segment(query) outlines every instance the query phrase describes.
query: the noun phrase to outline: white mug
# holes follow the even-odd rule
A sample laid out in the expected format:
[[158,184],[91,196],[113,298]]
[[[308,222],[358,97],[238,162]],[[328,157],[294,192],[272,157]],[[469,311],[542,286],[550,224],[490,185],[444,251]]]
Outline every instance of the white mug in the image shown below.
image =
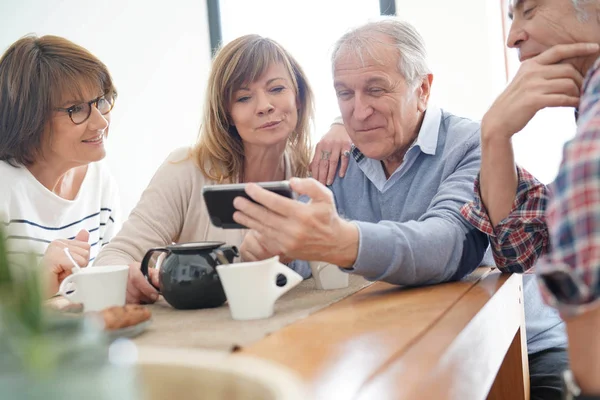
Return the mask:
[[[218,265],[216,268],[226,295],[232,317],[236,320],[246,320],[267,318],[273,315],[275,301],[282,295],[300,283],[303,279],[299,274],[279,262],[279,256],[261,261]],[[287,280],[286,284],[280,288],[276,283],[278,274],[284,275]]]
[[336,265],[318,261],[316,262],[310,262],[311,271],[316,284],[316,288],[322,290],[327,290],[345,288],[349,286],[349,273],[340,270],[340,268]]
[[63,280],[59,288],[59,293],[68,300],[74,303],[83,303],[84,311],[99,311],[112,306],[122,306],[125,304],[129,267],[126,265],[117,265],[113,266],[96,266],[83,268],[80,272],[70,275]]

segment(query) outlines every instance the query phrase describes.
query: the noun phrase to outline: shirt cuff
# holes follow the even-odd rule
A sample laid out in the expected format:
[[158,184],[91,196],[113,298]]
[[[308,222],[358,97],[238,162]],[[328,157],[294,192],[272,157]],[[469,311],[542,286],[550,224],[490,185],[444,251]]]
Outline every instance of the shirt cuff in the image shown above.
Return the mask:
[[394,261],[396,250],[394,241],[389,240],[389,237],[377,224],[373,223],[358,221],[351,221],[357,226],[359,233],[359,246],[356,260],[352,267],[344,269],[348,272],[360,275],[369,280],[382,280],[383,274]]
[[573,317],[584,313],[600,306],[600,293],[589,283],[585,282],[583,278],[568,266],[561,264],[551,264],[546,255],[540,261],[536,267],[536,274],[537,274],[542,296],[545,302],[558,310],[563,318]]
[[479,177],[475,180],[474,191],[474,200],[464,205],[461,210],[463,217],[477,229],[489,236],[492,249],[497,266],[504,272],[524,272],[533,266],[540,255],[546,251],[548,246],[548,234],[545,215],[548,195],[546,187],[525,170],[517,166],[518,182],[518,187],[510,214],[497,225],[493,227],[481,198],[479,182]]

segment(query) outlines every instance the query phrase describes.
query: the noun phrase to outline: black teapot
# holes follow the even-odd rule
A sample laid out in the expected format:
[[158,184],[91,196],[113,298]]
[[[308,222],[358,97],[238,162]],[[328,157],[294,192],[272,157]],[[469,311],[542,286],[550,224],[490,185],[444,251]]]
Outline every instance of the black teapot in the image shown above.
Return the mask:
[[232,263],[234,258],[239,256],[238,249],[234,246],[225,246],[223,242],[198,242],[170,245],[165,247],[150,249],[145,255],[141,264],[141,271],[148,279],[148,265],[153,253],[158,252],[168,253],[159,268],[159,285],[158,289],[170,305],[178,309],[193,309],[217,307],[225,303],[226,297],[215,267],[220,264]]

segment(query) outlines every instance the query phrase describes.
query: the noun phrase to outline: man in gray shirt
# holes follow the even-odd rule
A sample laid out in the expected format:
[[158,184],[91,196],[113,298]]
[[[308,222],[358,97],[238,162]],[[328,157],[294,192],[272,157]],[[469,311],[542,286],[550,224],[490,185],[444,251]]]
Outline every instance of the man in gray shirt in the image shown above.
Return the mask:
[[[312,199],[309,203],[300,203],[261,191],[250,184],[247,192],[265,208],[239,198],[234,203],[241,212],[234,216],[238,222],[252,229],[241,249],[246,260],[279,254],[295,259],[326,261],[369,279],[407,285],[435,283],[461,278],[479,266],[488,245],[487,237],[471,226],[460,214],[460,208],[473,198],[473,183],[480,166],[479,124],[450,114],[428,104],[433,77],[428,68],[423,40],[411,25],[394,19],[386,19],[361,27],[343,36],[336,44],[332,56],[334,83],[344,124],[353,143],[346,175],[335,180],[329,189],[313,180],[292,180],[293,190]],[[331,155],[325,151],[321,156],[325,159]]]
[[[460,279],[480,265],[488,245],[487,236],[478,231],[461,216],[460,208],[473,199],[473,185],[480,167],[481,152],[479,123],[455,116],[428,104],[433,76],[427,67],[423,40],[411,25],[394,19],[386,19],[365,25],[346,34],[336,44],[332,57],[334,84],[345,128],[353,143],[345,176],[334,181],[330,189],[311,179],[292,179],[291,184],[295,192],[310,197],[310,202],[302,203],[278,196],[254,185],[248,185],[247,192],[259,205],[239,197],[233,202],[239,211],[233,218],[251,229],[241,247],[244,260],[263,259],[277,254],[291,259],[325,261],[339,266],[344,270],[370,279],[405,285],[421,285]],[[533,354],[548,350],[564,352],[566,341],[563,324],[555,311],[544,305],[535,285],[526,285],[525,297],[527,334],[530,359]],[[537,366],[545,364],[537,357],[530,367],[532,398],[536,398],[536,391],[545,389],[534,380]],[[323,151],[321,158],[327,160],[331,154]],[[493,260],[486,260],[484,264],[493,265]]]

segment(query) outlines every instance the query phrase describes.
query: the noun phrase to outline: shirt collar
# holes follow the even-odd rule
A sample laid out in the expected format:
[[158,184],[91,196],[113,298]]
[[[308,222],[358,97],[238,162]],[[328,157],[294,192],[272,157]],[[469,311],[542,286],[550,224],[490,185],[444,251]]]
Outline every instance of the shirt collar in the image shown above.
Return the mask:
[[424,154],[435,155],[437,146],[439,130],[442,114],[441,109],[433,105],[428,107],[425,113],[424,119],[416,141],[412,147],[418,146]]
[[[435,155],[437,146],[440,123],[441,123],[442,112],[440,108],[434,105],[430,105],[427,109],[418,135],[416,140],[410,147],[407,152],[414,147],[418,146],[423,153],[431,155]],[[354,146],[352,148],[352,154],[357,163],[366,158],[359,149]]]

